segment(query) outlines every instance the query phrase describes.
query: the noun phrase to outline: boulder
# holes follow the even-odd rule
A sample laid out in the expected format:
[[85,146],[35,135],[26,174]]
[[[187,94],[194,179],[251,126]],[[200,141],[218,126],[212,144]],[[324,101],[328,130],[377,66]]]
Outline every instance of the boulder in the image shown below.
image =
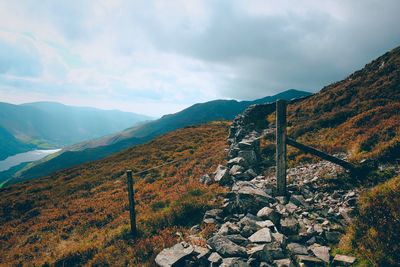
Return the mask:
[[256,232],[248,238],[251,242],[256,243],[267,243],[272,241],[271,232],[269,228],[262,228]]
[[213,249],[221,255],[225,257],[233,257],[238,256],[238,257],[247,255],[245,248],[236,244],[226,237],[225,236],[215,235],[206,242],[211,246],[212,250]]
[[159,266],[166,267],[175,266],[179,266],[194,252],[194,248],[186,243],[182,242],[177,244],[170,248],[164,249],[157,255],[155,261]]

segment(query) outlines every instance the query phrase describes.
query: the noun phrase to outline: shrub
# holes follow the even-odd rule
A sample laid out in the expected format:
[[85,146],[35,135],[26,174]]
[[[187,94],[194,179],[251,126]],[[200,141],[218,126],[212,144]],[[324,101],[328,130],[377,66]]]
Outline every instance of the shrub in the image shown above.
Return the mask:
[[400,195],[400,175],[374,188],[360,196],[359,205],[359,215],[350,230],[350,238],[344,246],[348,246],[356,252],[366,258],[372,264],[378,266],[399,266],[400,262]]

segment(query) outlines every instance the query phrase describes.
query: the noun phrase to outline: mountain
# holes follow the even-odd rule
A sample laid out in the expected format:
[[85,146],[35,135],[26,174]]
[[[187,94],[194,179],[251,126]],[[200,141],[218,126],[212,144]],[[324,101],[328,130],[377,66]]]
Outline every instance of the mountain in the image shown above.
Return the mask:
[[19,105],[15,105],[6,103],[0,103],[0,137],[2,141],[0,144],[0,159],[4,159],[8,156],[35,148],[60,147],[95,138],[120,131],[137,123],[150,119],[149,117],[142,115],[114,110],[102,110],[93,108],[68,106],[59,103],[49,102],[37,102]]
[[310,93],[293,89],[278,94],[253,101],[219,100],[196,104],[175,114],[166,115],[159,119],[134,127],[130,128],[119,133],[95,140],[74,145],[66,148],[59,152],[56,156],[52,155],[51,158],[46,158],[36,163],[30,165],[20,172],[14,182],[43,176],[55,171],[73,166],[86,162],[101,159],[111,154],[132,146],[144,143],[158,136],[176,129],[192,125],[197,125],[211,121],[224,120],[231,120],[249,106],[253,104],[273,102],[279,99],[290,99],[303,97],[311,95]]
[[[176,243],[178,232],[187,237],[193,234],[192,226],[200,223],[205,210],[220,206],[227,190],[216,185],[205,186],[198,181],[202,174],[211,174],[217,165],[225,163],[229,123],[214,122],[198,126],[183,128],[158,137],[152,141],[120,152],[98,161],[90,162],[37,179],[13,185],[0,190],[0,247],[2,254],[0,265],[9,266],[17,265],[27,261],[32,265],[63,266],[152,266],[156,253]],[[356,243],[363,249],[362,253],[374,261],[378,258],[398,258],[400,187],[397,161],[391,170],[384,169],[386,165],[399,157],[400,63],[400,48],[396,48],[343,80],[325,87],[318,93],[295,103],[288,108],[288,133],[291,137],[329,152],[345,152],[355,161],[365,158],[376,160],[382,164],[383,171],[375,173],[360,182],[362,191],[367,191],[368,179],[378,180],[394,174],[398,176],[358,199],[348,195],[338,198],[326,188],[321,188],[321,194],[334,203],[361,202],[359,224],[349,225],[350,250]],[[175,160],[179,161],[134,176],[139,237],[135,241],[129,237],[129,218],[125,171],[132,168],[134,173]],[[212,224],[200,228],[200,235],[207,239],[214,230]],[[339,190],[348,183],[339,178],[327,180]],[[295,152],[289,151],[291,159],[308,160]],[[334,212],[335,223],[325,227],[337,232],[336,218],[341,217]],[[327,170],[322,170],[316,178],[318,182]],[[375,266],[395,266],[392,261],[392,265],[375,263]],[[288,164],[295,164],[295,160],[290,160]],[[320,219],[309,212],[314,219]],[[361,261],[366,266],[374,266]]]

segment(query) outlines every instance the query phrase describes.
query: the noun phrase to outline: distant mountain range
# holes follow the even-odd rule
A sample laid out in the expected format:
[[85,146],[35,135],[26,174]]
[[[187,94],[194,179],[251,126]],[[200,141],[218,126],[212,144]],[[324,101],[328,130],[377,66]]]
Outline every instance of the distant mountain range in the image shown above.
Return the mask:
[[152,119],[150,117],[143,115],[115,110],[102,110],[94,108],[69,106],[53,102],[39,102],[17,105],[0,102],[0,160],[4,159],[9,156],[36,148],[45,148],[60,147],[118,132],[137,123]]
[[30,179],[47,175],[55,171],[71,167],[83,163],[103,158],[113,153],[117,152],[135,145],[142,144],[151,140],[158,136],[171,131],[188,126],[201,124],[212,121],[227,120],[231,120],[249,106],[253,104],[273,102],[279,99],[290,99],[308,96],[312,93],[291,89],[281,93],[252,101],[218,100],[196,104],[175,114],[166,115],[159,119],[127,129],[117,134],[106,136],[106,137],[81,143],[67,147],[55,155],[52,155],[32,164],[30,164],[18,173],[18,179],[14,179],[14,181]]

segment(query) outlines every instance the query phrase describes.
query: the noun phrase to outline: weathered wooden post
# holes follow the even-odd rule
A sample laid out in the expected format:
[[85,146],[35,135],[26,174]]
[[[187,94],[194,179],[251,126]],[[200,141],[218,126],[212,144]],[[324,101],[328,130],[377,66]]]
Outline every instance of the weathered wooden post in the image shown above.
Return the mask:
[[132,237],[136,237],[137,236],[136,219],[135,208],[134,191],[133,187],[132,170],[128,170],[126,171],[127,175],[128,197],[129,201],[130,219],[131,229],[131,233]]
[[276,103],[276,166],[277,188],[277,194],[280,196],[286,196],[286,169],[287,165],[286,158],[286,112],[287,102],[284,100],[278,100]]

